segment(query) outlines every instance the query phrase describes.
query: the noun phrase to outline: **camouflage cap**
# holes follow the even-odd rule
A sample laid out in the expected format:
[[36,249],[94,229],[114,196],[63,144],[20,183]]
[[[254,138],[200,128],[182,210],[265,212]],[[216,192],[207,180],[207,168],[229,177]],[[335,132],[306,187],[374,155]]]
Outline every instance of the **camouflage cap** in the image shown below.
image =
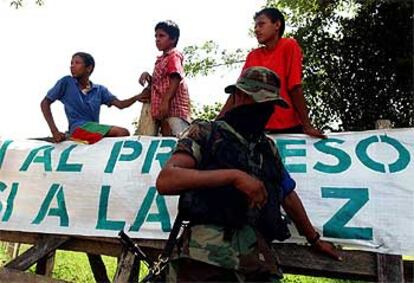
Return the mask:
[[225,93],[234,93],[236,89],[238,89],[249,95],[258,103],[273,101],[278,105],[284,108],[289,108],[288,104],[283,98],[279,96],[280,80],[277,74],[271,70],[264,67],[251,67],[244,70],[238,80],[237,80],[236,84],[230,85],[225,88]]

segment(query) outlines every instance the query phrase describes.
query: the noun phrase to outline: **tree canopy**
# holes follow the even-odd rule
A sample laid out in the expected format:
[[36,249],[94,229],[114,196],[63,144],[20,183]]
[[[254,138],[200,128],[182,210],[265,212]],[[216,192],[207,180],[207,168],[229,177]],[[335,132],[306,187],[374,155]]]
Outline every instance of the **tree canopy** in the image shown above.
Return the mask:
[[[413,1],[363,0],[267,0],[266,7],[273,6],[282,10],[286,15],[287,24],[293,29],[287,36],[294,36],[302,47],[304,55],[304,66],[303,75],[304,93],[310,107],[312,120],[319,128],[348,131],[373,129],[377,119],[390,119],[395,127],[414,127],[413,52]],[[208,48],[193,46],[188,51],[191,76],[199,74],[207,75],[217,65],[226,64],[219,54],[225,54],[231,57],[231,52],[218,52],[218,44],[208,42]],[[240,62],[245,52],[239,50],[235,61]],[[228,65],[234,66],[232,61],[226,61]]]
[[[10,1],[10,6],[11,6],[17,9],[23,7],[24,1],[22,0],[12,0],[14,1]],[[44,2],[43,0],[34,0],[35,4],[41,6],[45,3]]]
[[[339,128],[345,130],[365,130],[374,128],[374,124],[377,119],[390,119],[396,128],[414,126],[413,57],[413,3],[409,1],[383,1],[353,1],[306,1],[307,6],[314,2],[316,8],[307,13],[307,17],[301,21],[293,20],[293,24],[297,24],[297,29],[293,34],[300,43],[304,52],[304,83],[305,95],[310,103],[313,121],[320,127],[328,128],[339,118]],[[292,1],[298,3],[297,10],[305,9],[299,4],[305,1]],[[355,15],[345,9],[354,9]],[[324,2],[324,6],[319,3]]]
[[186,77],[195,77],[200,74],[205,76],[213,72],[216,67],[224,66],[228,68],[234,68],[238,67],[238,63],[243,62],[247,54],[247,50],[238,49],[229,51],[225,49],[220,49],[219,45],[210,39],[209,41],[204,42],[201,46],[196,45],[192,45],[184,47],[183,52],[185,55],[185,62],[184,69]]

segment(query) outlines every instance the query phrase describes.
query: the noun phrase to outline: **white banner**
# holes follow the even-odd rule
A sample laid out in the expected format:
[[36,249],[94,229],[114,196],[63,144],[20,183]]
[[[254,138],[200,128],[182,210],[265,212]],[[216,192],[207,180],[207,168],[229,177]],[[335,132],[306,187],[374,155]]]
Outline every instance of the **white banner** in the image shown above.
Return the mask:
[[[107,138],[93,145],[85,145],[68,142],[57,144],[31,140],[13,140],[0,138],[0,230],[31,232],[114,237],[122,229],[134,238],[165,239],[172,226],[177,210],[177,198],[160,196],[155,189],[155,180],[161,168],[169,157],[176,142],[174,138],[142,137]],[[324,237],[334,242],[360,249],[395,254],[414,255],[414,128],[331,134],[326,140],[313,139],[303,135],[273,135],[286,166],[297,183],[297,190],[314,225]],[[293,241],[303,241],[293,230]]]

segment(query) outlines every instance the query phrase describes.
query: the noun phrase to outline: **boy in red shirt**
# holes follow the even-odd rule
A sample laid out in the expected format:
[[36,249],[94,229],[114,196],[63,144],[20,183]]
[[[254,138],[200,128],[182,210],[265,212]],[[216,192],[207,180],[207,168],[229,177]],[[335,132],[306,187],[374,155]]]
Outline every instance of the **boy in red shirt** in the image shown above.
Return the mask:
[[[270,133],[304,133],[310,136],[321,138],[326,138],[320,131],[312,126],[308,116],[308,109],[303,95],[302,82],[302,50],[294,38],[282,38],[285,27],[285,22],[283,14],[277,9],[273,8],[265,8],[255,14],[254,18],[255,22],[254,32],[259,43],[263,46],[252,51],[247,55],[246,61],[243,70],[254,66],[266,67],[277,73],[281,81],[280,96],[288,103],[290,107],[286,109],[278,107],[270,118],[266,126],[266,130]],[[229,107],[226,104],[225,108]]]
[[190,117],[190,104],[188,90],[187,86],[184,80],[183,57],[182,53],[175,48],[179,39],[180,31],[176,23],[169,21],[159,22],[155,27],[156,48],[164,53],[157,58],[152,76],[147,72],[142,73],[139,79],[139,83],[143,86],[146,82],[151,84],[151,114],[157,123],[163,136],[176,136],[181,132],[189,125]]

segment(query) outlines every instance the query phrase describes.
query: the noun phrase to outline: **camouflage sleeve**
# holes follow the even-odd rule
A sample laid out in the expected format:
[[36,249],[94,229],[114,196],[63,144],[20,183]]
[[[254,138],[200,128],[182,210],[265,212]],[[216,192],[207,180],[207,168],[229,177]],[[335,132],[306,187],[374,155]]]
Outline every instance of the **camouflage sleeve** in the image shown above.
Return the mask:
[[173,153],[186,153],[195,159],[198,167],[201,163],[205,150],[206,145],[211,133],[211,122],[200,120],[195,120],[180,136],[175,149]]

